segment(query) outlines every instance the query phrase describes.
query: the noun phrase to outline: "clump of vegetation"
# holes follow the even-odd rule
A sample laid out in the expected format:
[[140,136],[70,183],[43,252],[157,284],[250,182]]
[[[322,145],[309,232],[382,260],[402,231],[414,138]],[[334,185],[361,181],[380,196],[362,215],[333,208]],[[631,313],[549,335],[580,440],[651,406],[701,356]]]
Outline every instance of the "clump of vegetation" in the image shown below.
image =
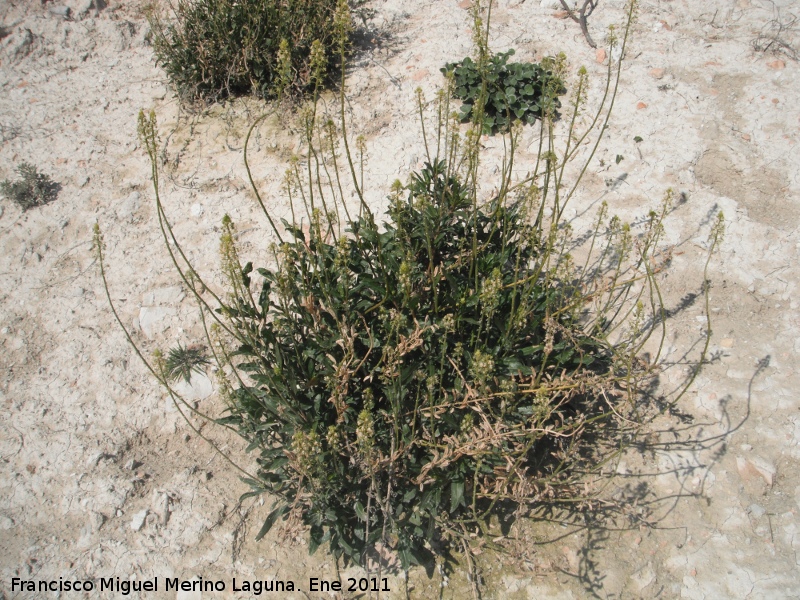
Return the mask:
[[339,44],[346,44],[352,24],[347,0],[179,0],[170,4],[171,14],[154,7],[149,14],[157,63],[163,67],[182,99],[189,100],[203,99],[213,101],[229,96],[252,94],[267,97],[291,95],[311,89],[329,74],[328,61],[339,52]]
[[173,383],[183,379],[186,383],[190,383],[192,373],[203,374],[203,367],[211,364],[202,346],[196,345],[185,347],[179,343],[175,348],[170,349],[164,365],[168,377]]
[[483,62],[468,57],[457,63],[449,63],[441,69],[444,74],[453,78],[453,95],[462,101],[460,117],[464,123],[475,118],[474,112],[483,113],[483,131],[488,134],[494,131],[507,132],[515,120],[532,124],[546,113],[553,114],[561,105],[558,95],[566,91],[560,78],[556,73],[564,66],[557,63],[557,59],[544,59],[541,64],[529,63],[508,63],[508,59],[516,52],[512,48],[506,52],[493,55]]
[[6,197],[14,201],[24,210],[43,205],[53,201],[57,196],[61,186],[47,175],[39,172],[37,168],[26,161],[17,166],[16,171],[21,179],[13,182],[7,179],[0,183],[0,191]]
[[[194,418],[207,420],[239,433],[255,456],[252,470],[224,455],[252,488],[243,497],[267,494],[274,502],[257,538],[279,523],[290,531],[307,528],[312,552],[326,543],[335,557],[365,565],[377,546],[395,553],[404,569],[461,548],[470,560],[474,543],[489,544],[511,513],[560,502],[591,503],[593,490],[590,480],[638,424],[637,394],[650,373],[639,355],[656,330],[662,334],[650,361],[657,364],[665,332],[657,275],[667,258],[657,252],[672,197],[669,192],[638,234],[602,208],[577,260],[571,229],[562,216],[606,129],[619,78],[619,63],[609,66],[606,95],[582,133],[578,131],[586,101],[587,72],[580,70],[564,147],[556,154],[554,128],[555,103],[542,104],[541,155],[525,177],[514,176],[514,155],[523,127],[510,127],[505,164],[491,198],[483,197],[480,164],[484,113],[476,112],[466,132],[450,109],[450,90],[440,91],[435,102],[436,134],[425,140],[426,166],[392,188],[387,222],[379,225],[368,205],[362,173],[364,143],[351,146],[345,119],[344,88],[337,116],[321,114],[315,101],[303,113],[307,159],[293,159],[284,184],[292,219],[279,230],[253,186],[274,236],[272,265],[259,268],[241,260],[232,219],[223,219],[220,252],[226,292],[219,295],[194,271],[172,229],[159,194],[156,116],[140,114],[140,135],[151,159],[159,225],[178,274],[198,302],[226,410],[223,416],[206,415],[182,400],[170,384],[173,370],[162,357],[144,361],[170,394],[192,428],[203,438]],[[565,166],[578,157],[585,166],[569,185],[565,179]],[[622,56],[630,29],[610,38]],[[102,236],[97,228],[95,246],[105,283]],[[359,203],[357,215],[345,200],[351,189]],[[417,91],[423,127],[426,101]],[[629,24],[636,3],[628,4]]]

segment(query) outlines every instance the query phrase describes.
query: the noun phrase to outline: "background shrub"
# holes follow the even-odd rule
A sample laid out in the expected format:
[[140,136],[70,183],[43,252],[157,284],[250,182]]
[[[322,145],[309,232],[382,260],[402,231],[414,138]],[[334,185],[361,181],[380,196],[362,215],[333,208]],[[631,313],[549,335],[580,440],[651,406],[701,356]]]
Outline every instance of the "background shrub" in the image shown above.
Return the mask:
[[262,96],[296,93],[312,86],[315,73],[323,77],[328,73],[329,58],[338,53],[338,46],[345,43],[350,29],[350,13],[345,0],[178,0],[170,6],[171,11],[152,9],[149,15],[157,63],[163,67],[182,98],[190,100],[201,98],[212,101],[229,96],[251,93]]

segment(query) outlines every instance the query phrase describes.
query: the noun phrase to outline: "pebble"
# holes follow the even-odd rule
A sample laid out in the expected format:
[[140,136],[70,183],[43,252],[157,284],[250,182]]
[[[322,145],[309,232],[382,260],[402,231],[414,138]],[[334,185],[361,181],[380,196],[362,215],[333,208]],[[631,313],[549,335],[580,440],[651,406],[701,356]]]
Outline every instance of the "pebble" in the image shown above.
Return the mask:
[[176,383],[173,387],[177,393],[185,399],[190,401],[197,400],[203,400],[207,398],[212,394],[214,390],[212,382],[205,374],[199,373],[193,373],[191,377],[191,383],[188,384],[182,379]]
[[148,513],[148,509],[144,509],[134,515],[131,524],[131,529],[137,532],[141,530],[145,523]]
[[190,211],[192,215],[193,216],[197,218],[203,215],[204,211],[203,206],[198,203],[196,203],[191,206]]
[[91,511],[89,519],[89,524],[92,532],[96,532],[100,530],[106,521],[106,517],[101,513],[95,511]]
[[665,69],[661,68],[654,68],[649,71],[649,75],[654,78],[658,80],[662,79],[665,73]]
[[152,338],[158,333],[166,329],[167,325],[164,322],[167,318],[176,315],[177,311],[173,308],[157,307],[141,307],[139,312],[138,323],[141,330],[147,338]]
[[[202,600],[202,593],[199,591],[191,591],[179,590],[175,596],[175,600]],[[196,576],[191,581],[197,580]]]
[[638,102],[636,106],[637,110],[641,110],[647,108],[648,105],[646,103],[642,102]]
[[757,457],[744,458],[740,456],[736,458],[737,464],[737,469],[742,479],[747,480],[757,477],[761,477],[768,486],[773,486],[776,473],[776,467],[764,459]]
[[607,57],[607,54],[605,50],[599,47],[596,51],[596,62],[600,64],[604,63]]
[[61,17],[65,19],[69,19],[71,14],[71,10],[68,6],[58,5],[48,6],[48,12],[53,15]]
[[[540,5],[543,8],[548,9],[552,9],[563,8],[563,6],[559,0],[541,0]],[[567,4],[574,8],[575,3],[574,0],[568,0]]]
[[427,69],[421,69],[413,74],[412,76],[412,80],[416,82],[417,82],[421,81],[427,77],[430,73]]
[[785,68],[785,62],[782,60],[778,59],[771,62],[767,63],[767,66],[771,69],[776,70],[780,70]]

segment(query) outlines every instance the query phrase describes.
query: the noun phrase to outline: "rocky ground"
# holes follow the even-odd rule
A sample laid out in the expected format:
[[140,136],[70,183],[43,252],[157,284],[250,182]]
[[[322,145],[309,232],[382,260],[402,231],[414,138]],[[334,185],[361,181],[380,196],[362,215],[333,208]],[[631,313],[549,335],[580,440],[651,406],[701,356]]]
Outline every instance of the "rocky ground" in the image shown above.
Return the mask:
[[[5,0],[0,6],[0,177],[13,178],[16,164],[30,161],[62,185],[56,201],[25,212],[8,199],[0,200],[0,563],[0,598],[44,597],[12,590],[12,580],[194,578],[226,581],[228,590],[203,597],[250,597],[253,593],[232,591],[232,580],[295,581],[303,591],[272,595],[289,598],[330,597],[309,590],[308,577],[335,577],[335,565],[323,551],[309,557],[302,538],[284,539],[275,531],[257,544],[253,538],[269,508],[268,500],[237,502],[245,487],[222,459],[189,428],[135,355],[110,312],[91,247],[92,226],[99,222],[105,235],[111,298],[144,351],[200,341],[197,311],[179,284],[157,226],[148,160],[136,138],[136,117],[141,108],[157,111],[164,148],[162,182],[166,209],[198,270],[214,282],[220,218],[228,212],[238,224],[243,255],[264,257],[264,224],[247,186],[241,150],[248,125],[265,107],[252,99],[192,112],[181,109],[153,59],[142,2],[71,0],[45,3]],[[673,397],[699,353],[706,324],[701,292],[710,220],[721,209],[728,220],[724,244],[711,263],[712,358],[673,412],[654,422],[645,444],[618,464],[608,492],[631,505],[624,517],[566,522],[566,515],[513,528],[508,553],[478,555],[483,598],[800,598],[800,407],[798,374],[792,366],[800,351],[797,291],[800,201],[798,7],[793,0],[642,0],[633,44],[626,58],[611,124],[572,208],[577,230],[605,199],[613,212],[632,222],[657,206],[668,187],[680,198],[666,225],[674,259],[661,284],[671,316],[659,390]],[[415,87],[431,98],[443,81],[438,68],[471,53],[469,0],[373,0],[369,30],[348,72],[349,110],[355,133],[367,139],[367,191],[380,213],[391,182],[420,165],[424,150],[415,112]],[[490,43],[495,52],[514,47],[521,61],[566,52],[571,78],[584,63],[594,79],[590,99],[596,100],[609,56],[588,46],[577,26],[550,0],[496,0]],[[297,134],[274,120],[261,127],[253,143],[253,171],[263,196],[276,217],[289,211],[279,190],[287,156],[297,148]],[[448,574],[412,571],[408,585],[413,598],[464,598],[470,593],[463,568]],[[601,2],[589,21],[589,32],[600,43],[608,24],[622,22],[622,0]],[[214,384],[201,376],[184,392],[201,407],[215,409]],[[486,138],[489,174],[502,146],[500,138]],[[244,461],[239,440],[215,438]],[[519,157],[522,162],[535,156],[531,131]],[[391,596],[402,597],[402,577],[390,575]],[[143,598],[176,597],[162,589]],[[120,597],[121,591],[87,596]]]

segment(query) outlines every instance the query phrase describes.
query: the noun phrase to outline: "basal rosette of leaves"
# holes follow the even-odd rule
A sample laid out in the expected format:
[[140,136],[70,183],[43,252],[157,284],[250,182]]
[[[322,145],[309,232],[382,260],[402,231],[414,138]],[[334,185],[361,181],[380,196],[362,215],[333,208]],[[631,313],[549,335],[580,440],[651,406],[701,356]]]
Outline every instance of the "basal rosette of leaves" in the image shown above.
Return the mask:
[[472,531],[500,502],[525,501],[554,492],[560,481],[559,470],[575,458],[588,423],[601,417],[595,388],[607,385],[612,353],[580,328],[575,291],[568,283],[566,266],[551,258],[547,239],[541,239],[532,223],[533,200],[524,197],[513,203],[492,203],[475,210],[469,191],[442,161],[433,161],[394,194],[385,230],[367,218],[350,223],[350,234],[331,241],[333,231],[318,212],[308,232],[287,223],[295,239],[274,249],[278,269],[256,269],[262,283],[255,285],[252,263],[235,273],[234,226],[227,220],[223,241],[223,260],[240,280],[235,300],[220,310],[248,340],[230,356],[251,379],[229,393],[231,415],[223,421],[238,428],[258,456],[258,480],[250,480],[255,494],[267,491],[279,499],[260,536],[280,517],[310,528],[311,550],[328,541],[333,554],[358,562],[379,539],[396,549],[404,568],[427,559],[432,543],[442,543],[468,522]]
[[566,92],[562,81],[556,73],[556,59],[546,58],[540,63],[508,63],[508,58],[516,53],[513,48],[506,52],[493,55],[485,61],[485,66],[468,57],[457,63],[448,63],[440,70],[444,75],[453,77],[453,92],[455,97],[461,100],[460,117],[463,122],[472,120],[476,105],[483,115],[483,133],[507,132],[514,120],[520,120],[531,125],[546,113],[555,114],[562,104],[557,96]]

